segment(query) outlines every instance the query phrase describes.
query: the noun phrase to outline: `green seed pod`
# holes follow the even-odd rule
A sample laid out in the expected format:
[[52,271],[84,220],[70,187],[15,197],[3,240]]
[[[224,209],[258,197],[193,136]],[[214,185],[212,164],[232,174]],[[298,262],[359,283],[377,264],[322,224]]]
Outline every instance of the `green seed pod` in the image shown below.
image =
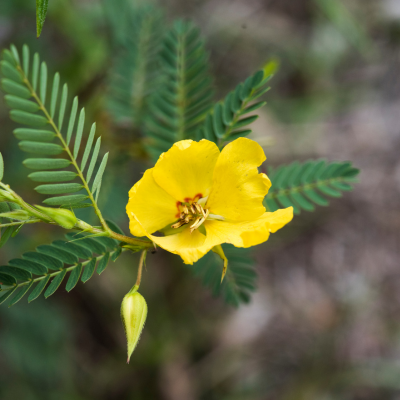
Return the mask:
[[35,207],[43,213],[49,217],[55,222],[62,227],[66,229],[72,229],[77,222],[77,218],[73,212],[67,209],[57,208],[52,208],[40,206],[36,205]]
[[127,295],[123,299],[121,307],[121,317],[124,325],[127,341],[127,355],[128,353],[127,363],[129,363],[132,354],[138,342],[146,320],[147,314],[147,305],[145,300],[141,294],[137,292],[138,287],[136,284]]

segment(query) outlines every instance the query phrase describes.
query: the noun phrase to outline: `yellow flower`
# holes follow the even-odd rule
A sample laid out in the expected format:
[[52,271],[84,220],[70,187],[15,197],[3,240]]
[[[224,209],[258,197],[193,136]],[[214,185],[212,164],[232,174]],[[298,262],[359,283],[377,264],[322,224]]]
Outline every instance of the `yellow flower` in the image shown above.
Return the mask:
[[[237,247],[250,247],[266,241],[271,233],[281,228],[293,218],[293,211],[292,207],[267,213],[262,201],[271,185],[270,179],[256,168],[267,158],[259,144],[247,138],[239,138],[229,144],[220,152],[216,144],[207,140],[197,141],[185,140],[175,143],[171,149],[161,155],[154,168],[148,169],[140,180],[130,189],[127,213],[130,219],[130,231],[135,236],[146,236],[158,245],[168,251],[180,255],[185,263],[192,264],[212,249],[220,254],[220,243],[230,243]],[[163,235],[153,234],[161,231]]]

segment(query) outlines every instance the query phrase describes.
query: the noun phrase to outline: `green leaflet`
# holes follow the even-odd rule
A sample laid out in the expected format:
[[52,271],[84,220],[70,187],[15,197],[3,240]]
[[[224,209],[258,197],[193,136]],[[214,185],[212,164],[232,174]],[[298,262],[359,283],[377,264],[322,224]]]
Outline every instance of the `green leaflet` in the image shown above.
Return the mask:
[[64,159],[38,158],[34,158],[32,159],[26,159],[23,163],[27,168],[41,170],[59,169],[67,167],[72,163],[68,160]]
[[84,188],[81,184],[75,183],[60,183],[58,184],[50,184],[37,186],[35,189],[38,193],[51,195],[60,194],[71,193],[79,191]]
[[29,178],[34,181],[39,182],[63,182],[70,181],[76,178],[77,176],[78,175],[74,172],[70,171],[44,171],[40,172],[35,172],[28,175]]
[[80,203],[88,198],[88,196],[82,194],[78,194],[76,195],[72,195],[53,197],[47,199],[42,202],[44,203],[51,206],[65,206],[74,205],[78,203]]
[[51,278],[51,276],[49,275],[42,280],[38,282],[34,289],[30,294],[28,298],[28,302],[30,302],[34,300],[39,297],[42,292]]
[[0,155],[0,181],[2,181],[4,174],[4,163],[3,158],[1,152]]
[[82,269],[82,265],[80,262],[75,269],[74,268],[70,274],[66,287],[66,291],[69,292],[75,287],[78,282],[81,275]]
[[49,0],[36,0],[36,23],[37,37],[39,37],[42,31],[42,30],[47,13],[48,5]]
[[48,122],[46,118],[40,115],[34,114],[29,112],[18,110],[14,110],[10,111],[10,118],[15,122],[34,127],[43,128]]
[[93,275],[96,265],[97,260],[96,258],[92,258],[89,263],[85,266],[84,271],[82,275],[81,281],[84,283],[88,281]]
[[110,253],[107,252],[104,256],[100,261],[97,268],[97,273],[100,275],[106,268],[108,264]]
[[[24,111],[30,113],[34,113],[38,111],[39,110],[39,106],[35,102],[13,95],[6,95],[5,98],[6,104],[11,108],[18,110]],[[22,140],[24,139],[19,139]]]
[[46,290],[44,294],[45,298],[47,298],[54,294],[61,284],[67,272],[68,271],[64,270],[59,273],[59,274],[55,276]]
[[25,295],[31,288],[34,283],[34,281],[31,281],[29,285],[24,286],[18,291],[14,297],[12,297],[8,305],[8,307],[10,307],[14,305],[24,297]]
[[106,153],[103,158],[97,173],[94,180],[92,188],[92,193],[93,193],[98,189],[100,189],[101,182],[104,171],[107,163],[108,157],[108,153]]
[[54,118],[54,116],[56,108],[57,101],[59,88],[60,78],[60,77],[59,73],[56,73],[53,80],[53,84],[51,96],[51,101],[50,112],[51,118]]
[[264,201],[264,205],[271,211],[274,211],[281,207],[293,207],[295,213],[299,214],[301,210],[312,211],[315,209],[315,205],[326,206],[330,203],[325,197],[341,197],[343,191],[347,191],[352,190],[352,184],[357,182],[356,177],[360,171],[347,162],[335,162],[329,163],[324,160],[310,160],[304,163],[294,162],[288,165],[284,165],[269,171],[269,178],[271,179],[272,185]]
[[[11,45],[11,51],[7,50],[3,51],[3,59],[0,63],[0,70],[2,74],[1,86],[6,93],[5,100],[11,109],[10,116],[13,121],[28,126],[28,128],[18,128],[14,132],[22,151],[37,155],[44,158],[29,158],[23,162],[29,168],[38,170],[38,173],[28,175],[33,179],[46,183],[54,183],[54,185],[41,185],[35,189],[40,193],[46,195],[66,194],[61,198],[50,197],[44,200],[45,205],[62,206],[86,207],[90,203],[81,203],[92,195],[79,169],[78,164],[84,169],[92,151],[92,155],[87,175],[89,180],[94,172],[97,179],[94,186],[97,198],[99,194],[101,185],[101,178],[104,172],[107,155],[103,157],[103,161],[96,172],[96,161],[100,151],[100,138],[97,138],[94,151],[92,147],[95,137],[95,124],[92,125],[87,141],[85,137],[85,112],[83,108],[78,116],[78,97],[74,98],[70,109],[68,111],[68,88],[65,83],[60,94],[60,76],[57,72],[52,79],[49,75],[46,63],[40,61],[39,55],[35,54],[31,60],[28,46],[24,45],[22,49],[22,65],[17,49]],[[76,171],[64,171],[47,173],[46,170],[65,168],[72,164]],[[49,102],[49,110],[46,106],[49,78],[52,80]],[[68,126],[65,134],[60,132],[65,117],[68,118]],[[83,188],[87,191],[87,195],[72,195]],[[67,149],[75,133],[73,149]],[[83,182],[64,184],[75,178]],[[81,153],[81,143],[86,143],[84,152]],[[58,126],[53,119],[58,114]],[[48,158],[44,156],[59,156],[63,158]],[[79,154],[82,154],[82,162],[77,160]],[[92,199],[92,205],[97,200]]]
[[56,155],[61,154],[64,150],[61,146],[56,144],[50,143],[41,143],[30,141],[22,141],[18,144],[22,151],[35,154],[42,155]]
[[[45,142],[50,142],[54,139],[55,135],[55,133],[50,131],[24,128],[19,128],[14,130],[14,134],[18,140],[24,141]],[[34,104],[36,103],[31,103]]]

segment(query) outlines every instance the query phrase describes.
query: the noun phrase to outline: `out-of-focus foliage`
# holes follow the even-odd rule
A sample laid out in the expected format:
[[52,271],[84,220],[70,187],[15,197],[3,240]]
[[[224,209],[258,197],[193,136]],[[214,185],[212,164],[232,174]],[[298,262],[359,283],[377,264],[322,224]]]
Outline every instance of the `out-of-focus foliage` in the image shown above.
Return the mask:
[[108,107],[117,122],[123,126],[127,125],[136,128],[141,128],[143,117],[148,111],[148,105],[149,97],[158,89],[161,79],[159,67],[159,53],[162,31],[164,26],[160,10],[152,6],[138,7],[134,9],[128,8],[124,16],[120,9],[119,21],[113,21],[113,13],[116,7],[110,5],[108,15],[114,25],[122,26],[120,18],[127,19],[127,26],[123,32],[113,30],[116,50],[109,84]]

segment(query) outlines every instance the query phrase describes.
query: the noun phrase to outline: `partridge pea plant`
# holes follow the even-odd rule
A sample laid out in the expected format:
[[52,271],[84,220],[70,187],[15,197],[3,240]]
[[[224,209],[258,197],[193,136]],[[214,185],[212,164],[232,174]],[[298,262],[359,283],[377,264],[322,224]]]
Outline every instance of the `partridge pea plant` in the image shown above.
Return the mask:
[[[29,154],[23,163],[30,172],[28,177],[39,185],[34,189],[43,196],[42,205],[31,204],[12,189],[0,156],[0,190],[1,248],[27,224],[41,223],[55,225],[65,232],[65,238],[41,245],[0,266],[0,302],[13,306],[26,295],[29,303],[43,294],[48,298],[63,284],[68,292],[80,281],[86,282],[96,273],[102,273],[110,261],[116,261],[122,252],[142,252],[135,284],[124,299],[121,310],[127,336],[129,358],[137,343],[147,315],[147,305],[139,290],[146,253],[159,247],[179,256],[214,294],[235,306],[250,300],[250,294],[255,290],[257,277],[249,248],[267,241],[270,235],[290,222],[295,214],[328,205],[328,197],[340,197],[344,191],[351,190],[358,171],[348,162],[330,162],[319,159],[268,168],[268,175],[257,171],[266,158],[260,145],[247,137],[251,132],[249,126],[257,117],[255,111],[266,104],[262,99],[271,78],[268,66],[256,72],[235,88],[223,99],[215,103],[206,49],[198,29],[191,22],[177,21],[168,29],[164,27],[160,13],[145,6],[135,11],[135,42],[130,41],[131,35],[120,31],[117,46],[119,50],[108,81],[108,108],[116,127],[123,126],[141,135],[143,147],[152,165],[139,181],[126,188],[127,211],[131,235],[127,235],[104,215],[98,204],[108,156],[101,148],[101,138],[96,135],[96,124],[87,125],[84,107],[79,109],[78,97],[71,98],[67,84],[61,84],[60,74],[49,75],[47,65],[25,45],[20,51],[14,46],[3,51],[0,67],[2,88],[11,118],[19,126],[13,131],[21,150]],[[95,227],[75,216],[75,209],[93,208],[99,224]]]

